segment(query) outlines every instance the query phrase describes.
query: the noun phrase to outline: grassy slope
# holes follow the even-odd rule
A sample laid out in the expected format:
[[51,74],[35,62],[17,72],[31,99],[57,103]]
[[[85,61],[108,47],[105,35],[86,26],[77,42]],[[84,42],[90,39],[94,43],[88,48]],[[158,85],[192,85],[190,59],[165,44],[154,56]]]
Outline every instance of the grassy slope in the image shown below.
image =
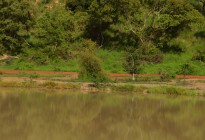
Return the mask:
[[205,49],[205,43],[204,38],[196,37],[195,34],[198,30],[199,29],[196,29],[192,31],[185,31],[173,42],[172,43],[179,46],[184,51],[181,53],[177,53],[173,52],[165,53],[163,62],[160,64],[146,64],[143,66],[143,70],[142,73],[148,73],[155,74],[159,72],[159,70],[161,70],[167,72],[171,74],[177,74],[179,73],[181,69],[181,65],[188,63],[191,67],[193,71],[191,74],[194,75],[205,75],[205,70],[204,72],[205,64],[205,63],[197,61],[192,61],[192,58],[197,51],[198,50]]
[[[61,71],[79,71],[79,69],[78,60],[74,59],[75,60],[71,60],[68,62],[63,62],[54,63],[46,65],[36,65],[30,62],[22,62],[18,60],[14,60],[5,64],[4,64],[0,62],[0,69],[10,69],[29,70],[42,70]],[[105,70],[106,71],[110,73],[125,73],[123,70],[122,64],[123,60],[123,52],[114,51],[100,50],[97,53],[98,57],[101,59],[101,63],[103,67]]]
[[[142,73],[149,74],[155,74],[159,72],[159,70],[165,71],[171,74],[175,74],[180,71],[180,65],[184,64],[185,63],[189,63],[193,69],[193,75],[205,75],[205,70],[204,72],[203,66],[205,69],[205,63],[199,62],[195,62],[191,61],[191,60],[193,53],[184,53],[180,54],[168,53],[164,55],[164,59],[163,63],[157,64],[144,64],[142,68]],[[55,63],[47,65],[37,66],[31,63],[27,62],[23,62],[13,61],[12,63],[0,66],[1,69],[20,69],[41,70],[62,71],[78,71],[79,69],[78,63],[77,60],[73,60],[68,62]],[[110,52],[105,50],[100,50],[97,55],[101,58],[102,65],[105,70],[106,71],[110,73],[125,73],[123,69],[123,52],[119,52],[115,51]]]
[[[142,71],[141,73],[148,74],[155,74],[159,72],[159,70],[161,70],[169,73],[173,75],[178,73],[180,70],[180,66],[186,63],[189,63],[193,71],[192,74],[195,75],[205,75],[205,63],[201,62],[195,62],[191,60],[196,50],[201,50],[199,49],[205,48],[205,43],[204,38],[198,38],[194,36],[194,32],[185,32],[179,36],[174,42],[174,44],[176,44],[180,46],[184,51],[183,53],[172,53],[174,52],[165,53],[163,62],[159,64],[143,64]],[[0,64],[0,69],[14,69],[35,70],[41,70],[62,71],[79,71],[78,61],[76,59],[68,62],[63,62],[53,63],[48,65],[44,65],[38,66],[33,64],[29,62],[21,62],[18,60],[14,60],[4,65],[1,61]],[[109,73],[126,73],[123,69],[123,62],[124,52],[114,51],[102,50],[102,49],[97,52],[98,57],[101,59],[102,67]]]

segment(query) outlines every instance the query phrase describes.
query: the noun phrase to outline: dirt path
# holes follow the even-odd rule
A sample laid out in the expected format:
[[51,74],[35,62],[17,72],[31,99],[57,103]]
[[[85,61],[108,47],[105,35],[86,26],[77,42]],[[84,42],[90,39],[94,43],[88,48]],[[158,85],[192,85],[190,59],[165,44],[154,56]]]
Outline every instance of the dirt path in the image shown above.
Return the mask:
[[[29,70],[0,70],[0,73],[11,74],[25,73],[34,74],[42,74],[49,75],[62,74],[69,75],[73,77],[76,77],[78,74],[78,72],[67,72],[51,71],[45,71]],[[205,76],[201,76],[185,75],[187,76],[181,75],[177,75],[176,78],[179,79],[190,79],[201,80],[205,80]],[[110,76],[113,77],[128,77],[131,75],[129,74],[123,74],[111,73]],[[141,74],[136,76],[147,77],[157,77],[161,75],[158,74]]]

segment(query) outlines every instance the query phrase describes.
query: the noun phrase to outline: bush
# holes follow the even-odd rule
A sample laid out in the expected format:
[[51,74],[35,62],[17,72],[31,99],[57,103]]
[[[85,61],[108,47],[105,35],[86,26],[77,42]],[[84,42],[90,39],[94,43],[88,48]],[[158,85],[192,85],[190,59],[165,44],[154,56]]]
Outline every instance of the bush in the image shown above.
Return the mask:
[[159,70],[158,74],[160,75],[160,80],[163,81],[168,81],[173,78],[175,78],[175,75],[172,74],[168,72],[163,70]]
[[198,50],[197,52],[192,58],[193,61],[198,61],[205,62],[205,49],[203,50]]
[[194,68],[190,65],[192,64],[186,63],[184,65],[183,63],[180,67],[180,71],[178,72],[179,74],[188,75],[193,73],[194,72]]
[[97,84],[98,83],[105,82],[107,79],[104,72],[103,73],[102,67],[101,67],[99,58],[98,58],[93,54],[95,53],[90,52],[87,50],[82,53],[81,53],[79,61],[80,61],[80,69],[79,78],[83,80],[86,80],[91,81]]

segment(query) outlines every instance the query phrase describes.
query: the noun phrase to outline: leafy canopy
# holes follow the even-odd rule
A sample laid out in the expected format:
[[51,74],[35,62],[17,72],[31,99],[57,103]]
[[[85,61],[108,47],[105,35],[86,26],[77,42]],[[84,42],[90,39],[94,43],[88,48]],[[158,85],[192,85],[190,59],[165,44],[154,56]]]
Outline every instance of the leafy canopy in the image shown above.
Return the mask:
[[35,17],[35,10],[32,2],[28,0],[1,0],[0,3],[0,53],[4,53],[17,54],[21,52],[23,47],[27,46],[27,44],[26,40],[29,36]]
[[64,7],[60,6],[59,6],[57,7],[56,7],[52,10],[48,10],[39,17],[36,22],[35,29],[32,33],[32,36],[29,41],[32,47],[34,47],[36,50],[41,49],[41,51],[45,53],[49,58],[62,58],[66,60],[68,60],[71,56],[71,49],[75,47],[78,42],[81,42],[87,20],[88,15],[86,13],[82,12],[78,12],[74,13],[71,11],[67,11]]

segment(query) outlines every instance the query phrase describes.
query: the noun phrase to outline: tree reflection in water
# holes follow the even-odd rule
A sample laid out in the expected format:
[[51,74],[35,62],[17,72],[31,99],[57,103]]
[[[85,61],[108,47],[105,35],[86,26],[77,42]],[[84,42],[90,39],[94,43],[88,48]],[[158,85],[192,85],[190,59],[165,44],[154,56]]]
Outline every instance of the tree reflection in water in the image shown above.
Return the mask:
[[151,140],[205,140],[205,124],[204,120],[205,116],[205,98],[196,97],[174,96],[166,95],[153,95],[109,94],[105,94],[101,93],[97,94],[85,94],[77,93],[77,91],[70,91],[70,93],[60,91],[49,93],[49,91],[7,90],[2,89],[0,92],[0,136],[1,140],[90,140],[94,139],[101,140]]

